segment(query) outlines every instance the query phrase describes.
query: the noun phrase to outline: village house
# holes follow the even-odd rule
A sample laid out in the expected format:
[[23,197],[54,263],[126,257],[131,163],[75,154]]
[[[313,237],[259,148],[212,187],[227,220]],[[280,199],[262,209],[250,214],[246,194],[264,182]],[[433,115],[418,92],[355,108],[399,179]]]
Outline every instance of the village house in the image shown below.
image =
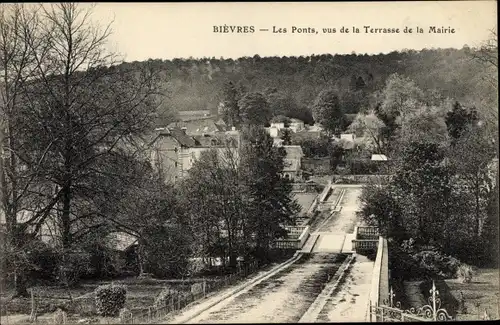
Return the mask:
[[294,133],[299,132],[305,129],[305,124],[302,120],[294,118],[293,118],[291,119],[290,120],[289,127]]
[[216,134],[205,133],[198,135],[188,135],[186,129],[174,128],[167,128],[157,129],[157,133],[151,142],[151,165],[160,172],[167,182],[175,182],[176,180],[187,176],[188,172],[192,167],[196,160],[200,158],[202,152],[215,148],[223,154],[226,150],[233,150],[236,154],[239,147],[240,140],[238,131],[234,131],[220,132]]
[[221,132],[225,132],[227,129],[226,124],[221,120],[217,120],[213,117],[205,117],[191,120],[179,121],[171,123],[166,128],[174,128],[185,129],[185,133],[189,135],[194,135],[211,134]]
[[210,117],[211,113],[210,110],[193,110],[191,111],[178,111],[177,114],[180,120],[182,121],[186,121]]
[[301,146],[295,145],[286,145],[282,147],[286,150],[286,155],[284,160],[283,177],[287,178],[293,181],[302,181],[302,166],[301,162],[304,155]]

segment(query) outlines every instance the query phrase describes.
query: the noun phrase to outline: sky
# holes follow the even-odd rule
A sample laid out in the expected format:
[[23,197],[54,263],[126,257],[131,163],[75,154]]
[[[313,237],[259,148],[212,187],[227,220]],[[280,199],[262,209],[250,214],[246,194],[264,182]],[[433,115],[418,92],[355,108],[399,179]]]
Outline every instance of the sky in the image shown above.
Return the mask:
[[[257,54],[261,56],[295,56],[316,54],[375,53],[387,53],[395,50],[433,48],[461,48],[466,44],[471,47],[477,47],[490,36],[490,30],[496,27],[496,1],[421,1],[417,2],[345,2],[275,3],[271,2],[235,3],[98,3],[94,9],[93,19],[103,26],[113,20],[109,48],[122,54],[127,62],[146,60],[150,58],[157,59],[216,57],[235,58]],[[214,26],[233,26],[253,26],[255,33],[214,33]],[[401,33],[395,34],[366,33],[365,25],[371,28],[399,28]],[[455,33],[429,33],[431,26],[455,29]],[[293,28],[313,28],[319,33],[291,33]],[[272,33],[273,29],[286,28],[288,33]],[[335,28],[337,33],[323,33],[323,28]],[[348,28],[350,33],[339,33],[342,27]],[[412,28],[412,33],[403,33],[405,27]],[[424,33],[416,33],[416,27],[421,27]],[[361,33],[353,33],[353,27],[357,27]]]

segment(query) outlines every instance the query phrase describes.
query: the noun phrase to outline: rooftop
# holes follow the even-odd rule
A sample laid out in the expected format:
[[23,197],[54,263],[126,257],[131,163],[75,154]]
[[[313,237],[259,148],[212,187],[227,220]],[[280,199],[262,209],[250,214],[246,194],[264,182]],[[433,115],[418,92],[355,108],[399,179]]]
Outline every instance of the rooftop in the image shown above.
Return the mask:
[[282,147],[286,150],[286,158],[284,159],[296,159],[294,160],[301,159],[304,155],[304,154],[301,146],[297,145],[287,145]]

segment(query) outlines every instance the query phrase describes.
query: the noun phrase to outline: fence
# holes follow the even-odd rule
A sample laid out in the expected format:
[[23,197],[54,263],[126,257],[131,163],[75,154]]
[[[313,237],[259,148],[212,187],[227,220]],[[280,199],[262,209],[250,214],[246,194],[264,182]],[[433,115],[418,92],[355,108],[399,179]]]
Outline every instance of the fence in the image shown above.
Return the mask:
[[357,226],[356,237],[358,239],[378,239],[379,235],[379,231],[377,227],[367,226]]
[[310,226],[288,226],[284,228],[289,231],[288,238],[284,239],[276,240],[273,247],[281,249],[295,249],[300,250],[308,238],[310,234]]
[[284,226],[285,230],[287,230],[288,234],[288,238],[293,239],[300,237],[300,236],[308,226]]
[[354,230],[355,237],[352,241],[352,245],[353,249],[356,253],[363,254],[369,253],[375,251],[379,245],[379,232],[377,227],[365,226],[356,226]]
[[387,293],[387,299],[383,300],[382,304],[376,303],[374,306],[371,301],[369,310],[370,314],[370,321],[385,322],[415,322],[438,321],[451,321],[456,320],[443,308],[441,308],[441,300],[439,296],[439,292],[436,288],[434,281],[430,290],[430,295],[428,300],[428,304],[418,308],[402,309],[400,303],[393,300],[395,295],[392,289]]
[[209,293],[214,292],[233,284],[247,277],[257,271],[259,268],[257,261],[251,263],[240,268],[237,273],[228,275],[219,280],[207,282],[207,281],[202,282],[201,290],[188,292],[178,292],[175,296],[171,296],[168,300],[164,301],[164,305],[160,306],[152,306],[145,308],[131,310],[122,314],[120,318],[120,323],[128,324],[151,323],[164,318],[171,313],[178,311],[195,301],[205,298]]

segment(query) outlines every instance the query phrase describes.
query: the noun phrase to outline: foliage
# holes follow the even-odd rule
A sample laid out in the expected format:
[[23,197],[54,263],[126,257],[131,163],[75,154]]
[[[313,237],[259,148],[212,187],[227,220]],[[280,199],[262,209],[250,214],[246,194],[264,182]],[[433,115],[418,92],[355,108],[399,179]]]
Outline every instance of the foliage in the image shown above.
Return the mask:
[[182,181],[182,196],[185,201],[193,235],[193,250],[197,255],[207,259],[219,257],[225,266],[235,267],[237,256],[247,257],[253,252],[261,252],[264,258],[274,239],[284,235],[283,225],[290,222],[289,218],[299,211],[297,203],[291,198],[291,185],[280,175],[284,165],[283,161],[285,154],[283,148],[274,147],[272,138],[261,127],[251,126],[243,128],[242,137],[242,145],[238,150],[229,148],[204,152],[192,167],[187,178]]
[[172,299],[176,299],[180,292],[171,287],[164,287],[155,299],[153,306],[155,308],[160,308],[165,306],[171,304]]
[[141,256],[143,259],[144,267],[143,271],[154,275],[158,277],[168,278],[175,277],[182,277],[187,275],[188,269],[188,258],[191,252],[188,238],[178,224],[172,224],[166,223],[162,225],[151,225],[144,229],[140,242],[141,244]]
[[281,137],[281,138],[283,141],[283,145],[291,145],[291,131],[287,128],[285,128]]
[[341,142],[339,141],[335,141],[337,142],[330,142],[328,145],[327,149],[330,162],[330,170],[335,171],[337,167],[341,162],[344,156],[345,150]]
[[463,108],[459,102],[455,102],[451,111],[448,112],[446,116],[446,124],[448,133],[452,139],[456,140],[460,138],[469,128],[478,119],[477,112],[474,107],[470,110]]
[[291,121],[290,118],[284,115],[276,115],[274,116],[273,116],[270,122],[273,123],[284,123],[286,129],[287,128],[288,128]]
[[268,102],[265,98],[261,93],[256,92],[254,93],[248,93],[243,96],[238,102],[240,109],[240,115],[243,123],[253,125],[258,125],[263,126],[269,123],[272,114],[269,108]]
[[300,208],[297,202],[291,196],[291,183],[280,175],[284,166],[285,150],[281,147],[274,147],[272,138],[261,128],[252,127],[244,130],[243,135],[244,144],[240,155],[242,158],[240,163],[242,176],[248,196],[249,202],[254,202],[248,212],[248,226],[251,233],[255,233],[253,244],[257,251],[261,250],[265,257],[274,239],[284,235],[283,225],[290,223],[290,217],[299,212]]
[[393,74],[386,80],[385,87],[382,93],[380,112],[386,116],[395,117],[399,116],[403,113],[406,113],[405,108],[410,107],[416,102],[421,102],[424,96],[422,91],[415,83],[415,82],[406,77],[396,73]]
[[238,102],[241,98],[243,94],[240,93],[234,83],[230,81],[224,85],[223,92],[223,99],[221,103],[221,110],[219,113],[226,124],[230,126],[239,126],[241,122],[240,110]]
[[405,237],[405,233],[403,225],[401,224],[402,216],[402,211],[398,201],[391,196],[391,189],[387,186],[379,186],[374,184],[370,184],[365,186],[360,197],[360,201],[362,204],[361,215],[363,219],[368,225],[377,226],[384,236],[394,239],[399,242]]
[[456,277],[462,280],[463,283],[469,283],[471,282],[474,275],[474,273],[473,268],[469,265],[463,264],[458,267]]
[[332,89],[326,89],[321,92],[318,95],[311,107],[313,114],[315,122],[319,123],[329,132],[335,134],[341,132],[345,126],[345,120],[344,113],[340,105],[339,98],[336,91]]
[[401,246],[391,246],[390,267],[392,273],[394,277],[406,280],[420,280],[439,277],[447,279],[451,278],[455,278],[460,267],[464,267],[464,264],[457,259],[453,257],[442,253],[437,250],[429,250],[429,248],[420,248],[417,246],[408,245],[408,241],[403,241]]
[[385,141],[384,137],[383,130],[386,126],[382,120],[377,116],[373,110],[366,113],[358,113],[355,119],[349,126],[348,130],[353,133],[358,137],[365,137],[369,147],[381,154],[385,152]]
[[96,288],[94,292],[95,295],[96,309],[99,315],[104,316],[116,316],[119,312],[125,305],[127,291],[125,286],[121,285],[109,284],[111,285],[103,285]]
[[320,138],[314,139],[305,139],[298,141],[292,141],[292,145],[300,145],[304,153],[305,157],[310,158],[328,157],[328,150],[331,140],[326,136],[321,136]]

